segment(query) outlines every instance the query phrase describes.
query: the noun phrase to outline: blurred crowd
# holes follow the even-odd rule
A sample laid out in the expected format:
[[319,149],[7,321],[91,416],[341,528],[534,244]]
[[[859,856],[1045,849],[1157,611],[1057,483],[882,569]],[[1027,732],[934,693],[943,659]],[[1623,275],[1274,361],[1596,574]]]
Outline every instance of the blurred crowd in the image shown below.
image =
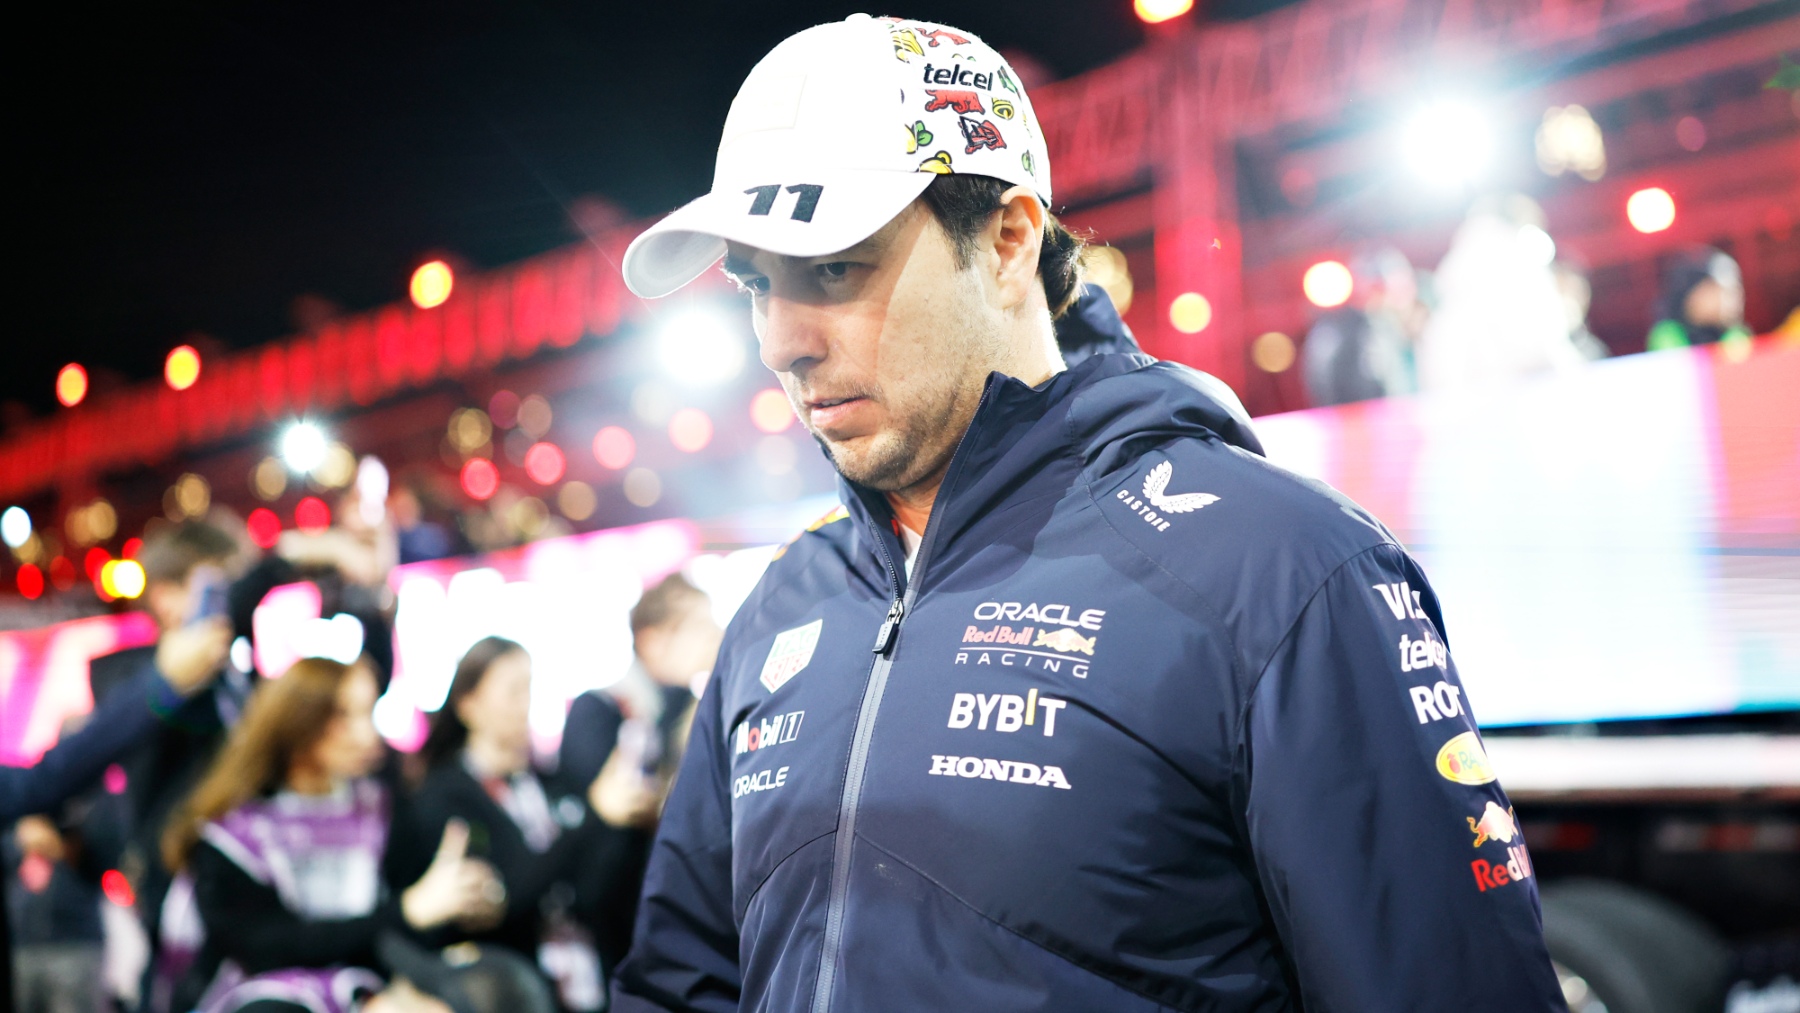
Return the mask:
[[[1613,353],[1586,325],[1593,290],[1580,263],[1559,253],[1540,207],[1526,196],[1490,196],[1475,202],[1434,272],[1417,269],[1399,250],[1373,247],[1351,263],[1354,299],[1319,316],[1302,346],[1302,374],[1311,404],[1325,406],[1417,392],[1466,391],[1564,371]],[[1691,247],[1665,258],[1646,348],[1651,351],[1715,343],[1746,352],[1751,336],[1744,319],[1745,293],[1741,271],[1732,256],[1712,247]]]
[[[22,1013],[98,1013],[103,1010],[344,1013],[352,1008],[478,1013],[603,1010],[610,970],[627,950],[650,839],[685,745],[687,725],[722,636],[707,596],[677,572],[644,591],[630,616],[636,659],[625,679],[574,700],[559,756],[536,756],[528,716],[533,659],[518,642],[486,636],[463,655],[419,751],[399,754],[376,731],[373,712],[393,669],[387,572],[401,558],[431,558],[469,549],[458,529],[402,486],[388,503],[392,523],[285,533],[273,552],[258,554],[223,514],[152,530],[138,555],[148,581],[142,604],[158,628],[156,643],[95,658],[89,671],[96,707],[32,768],[0,768],[12,1006]],[[257,672],[252,614],[269,589],[299,580],[318,586],[328,614],[351,614],[364,625],[366,650],[350,663],[306,657],[282,672]],[[338,517],[361,515],[347,502]]]

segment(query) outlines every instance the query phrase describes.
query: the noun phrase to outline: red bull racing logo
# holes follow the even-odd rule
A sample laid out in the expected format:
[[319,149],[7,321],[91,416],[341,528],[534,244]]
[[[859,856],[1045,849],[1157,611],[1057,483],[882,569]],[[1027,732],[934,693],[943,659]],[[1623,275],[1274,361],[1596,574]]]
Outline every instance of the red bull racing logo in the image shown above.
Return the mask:
[[1475,835],[1474,846],[1479,847],[1490,840],[1496,840],[1509,845],[1518,835],[1516,823],[1511,810],[1502,810],[1495,802],[1490,800],[1479,818],[1466,817],[1470,829]]
[[1085,637],[1068,628],[1063,628],[1053,631],[1039,632],[1033,646],[1038,647],[1047,647],[1063,653],[1081,653],[1092,657],[1098,637]]

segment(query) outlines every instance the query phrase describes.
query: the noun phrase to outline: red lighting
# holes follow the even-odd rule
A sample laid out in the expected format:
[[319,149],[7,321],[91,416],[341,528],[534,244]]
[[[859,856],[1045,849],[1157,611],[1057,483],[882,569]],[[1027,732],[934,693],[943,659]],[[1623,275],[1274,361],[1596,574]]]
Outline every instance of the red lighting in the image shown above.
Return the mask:
[[1627,201],[1626,210],[1628,221],[1635,230],[1647,234],[1664,231],[1672,226],[1676,217],[1676,206],[1670,193],[1658,186],[1638,190],[1630,195]]
[[246,521],[249,535],[254,544],[265,550],[273,548],[279,539],[282,528],[281,521],[275,512],[267,508],[257,508],[250,513]]
[[713,435],[713,425],[707,413],[695,408],[684,408],[675,413],[669,424],[669,435],[672,443],[682,451],[692,453],[702,450],[709,444]]
[[58,400],[64,407],[72,407],[78,404],[84,399],[88,389],[88,377],[84,367],[75,363],[70,363],[62,368],[57,375],[55,387]]
[[16,582],[19,593],[28,600],[35,600],[41,596],[45,589],[45,578],[43,572],[37,566],[28,563],[21,566],[16,576]]
[[599,430],[593,440],[592,449],[594,456],[601,465],[611,470],[622,470],[631,464],[635,457],[635,440],[629,431],[619,426],[606,426]]
[[75,565],[67,557],[57,556],[49,563],[49,575],[52,585],[59,590],[67,591],[73,588],[78,576]]
[[1167,21],[1187,13],[1194,7],[1194,0],[1134,0],[1134,11],[1140,20],[1148,24],[1155,24]]
[[774,434],[782,432],[789,428],[795,420],[791,405],[784,391],[776,387],[760,391],[753,397],[750,408],[752,421],[756,428],[765,433]]
[[101,570],[107,562],[111,561],[112,556],[104,549],[97,546],[88,550],[83,559],[83,568],[89,580],[98,582]]
[[322,499],[311,495],[300,500],[295,507],[295,526],[306,533],[319,533],[330,527],[331,521],[330,509]]
[[489,460],[482,458],[472,458],[463,465],[460,476],[460,483],[465,493],[475,500],[484,501],[490,498],[499,490],[499,475],[496,466]]
[[133,537],[126,540],[123,544],[121,550],[121,558],[128,559],[135,559],[136,554],[141,550],[143,543],[143,538]]
[[179,391],[189,389],[197,380],[201,371],[201,359],[199,353],[191,346],[183,345],[171,350],[165,361],[165,380],[172,389]]
[[566,462],[562,451],[554,443],[540,442],[533,445],[527,450],[524,460],[524,468],[528,476],[538,484],[548,486],[560,480],[565,472]]
[[121,908],[134,908],[136,899],[135,892],[128,878],[118,869],[108,869],[101,878],[101,886],[103,893],[108,901]]

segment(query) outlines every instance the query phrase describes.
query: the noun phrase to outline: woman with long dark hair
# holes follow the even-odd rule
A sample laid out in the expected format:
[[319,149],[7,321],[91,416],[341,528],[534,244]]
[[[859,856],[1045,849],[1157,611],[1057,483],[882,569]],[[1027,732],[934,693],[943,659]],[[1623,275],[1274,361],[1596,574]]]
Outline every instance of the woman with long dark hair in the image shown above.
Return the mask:
[[491,869],[464,856],[469,832],[460,823],[444,827],[436,853],[407,840],[416,824],[392,817],[391,793],[373,776],[385,749],[371,722],[378,686],[369,668],[316,658],[302,660],[257,690],[219,757],[165,830],[162,855],[171,869],[189,875],[206,936],[203,950],[171,1008],[227,1013],[255,1004],[258,1010],[290,1009],[341,1013],[384,984],[376,941],[385,932],[425,932],[458,922],[475,926],[495,919],[501,890]]
[[533,768],[529,719],[531,658],[520,644],[490,636],[476,643],[459,662],[444,705],[432,715],[428,737],[421,752],[428,770],[413,803],[422,837],[460,820],[470,828],[469,851],[490,863],[505,886],[505,913],[497,926],[460,933],[462,939],[500,944],[536,958],[555,980],[564,1006],[577,1010],[602,1006],[605,970],[619,955],[605,945],[605,914],[633,900],[620,894],[648,841],[640,831],[614,829],[598,818],[588,800],[592,785],[567,783]]

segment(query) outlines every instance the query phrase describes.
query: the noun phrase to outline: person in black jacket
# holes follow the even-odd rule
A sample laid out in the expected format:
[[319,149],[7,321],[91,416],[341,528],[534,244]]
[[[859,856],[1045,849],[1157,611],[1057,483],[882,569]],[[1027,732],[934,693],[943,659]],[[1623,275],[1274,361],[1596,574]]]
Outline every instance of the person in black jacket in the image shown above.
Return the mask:
[[368,667],[313,658],[296,662],[281,678],[265,683],[253,694],[224,751],[172,820],[163,838],[163,860],[188,878],[205,933],[203,946],[171,1008],[227,1013],[254,1003],[347,1013],[356,998],[380,992],[385,982],[378,944],[384,933],[430,932],[454,921],[476,927],[499,917],[499,885],[491,869],[467,856],[468,828],[456,823],[445,828],[433,857],[407,840],[414,823],[396,812],[394,797],[374,774],[386,751],[371,721],[377,681]]
[[476,643],[460,660],[444,705],[434,714],[422,754],[428,770],[412,804],[422,840],[459,821],[469,826],[470,852],[491,864],[505,888],[505,912],[498,924],[476,931],[448,929],[433,938],[440,943],[463,940],[500,944],[524,955],[534,955],[554,979],[565,1007],[592,1010],[604,1004],[604,970],[622,955],[626,926],[610,915],[628,906],[647,842],[640,832],[611,828],[597,817],[588,795],[596,793],[601,780],[570,782],[532,769],[529,720],[531,660],[519,643],[490,636]]

